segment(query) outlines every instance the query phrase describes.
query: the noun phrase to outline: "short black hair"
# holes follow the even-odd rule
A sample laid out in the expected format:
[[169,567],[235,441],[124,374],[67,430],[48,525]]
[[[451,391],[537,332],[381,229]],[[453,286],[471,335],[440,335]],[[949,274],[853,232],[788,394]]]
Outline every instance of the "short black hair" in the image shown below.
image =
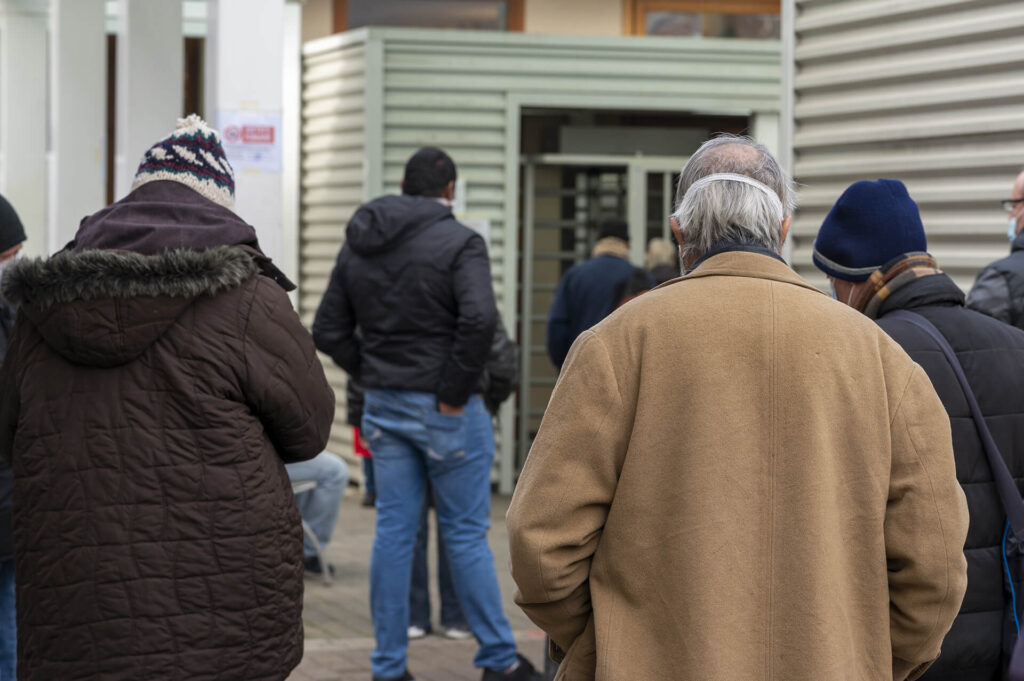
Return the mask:
[[414,196],[436,197],[441,195],[447,185],[456,179],[456,168],[452,159],[443,150],[433,147],[424,147],[411,156],[405,167],[402,188],[403,194]]
[[606,218],[600,222],[598,238],[601,239],[609,237],[617,238],[629,242],[628,224],[623,220],[618,218]]

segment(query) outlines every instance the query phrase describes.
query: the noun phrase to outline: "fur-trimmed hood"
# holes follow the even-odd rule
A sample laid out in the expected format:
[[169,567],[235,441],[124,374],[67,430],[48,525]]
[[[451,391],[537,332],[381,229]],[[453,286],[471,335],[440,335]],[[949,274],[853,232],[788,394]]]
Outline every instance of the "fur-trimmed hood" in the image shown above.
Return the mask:
[[132,360],[159,338],[197,297],[214,295],[239,286],[257,273],[257,265],[248,249],[234,246],[220,246],[204,250],[174,249],[159,255],[107,250],[63,251],[47,259],[25,259],[11,264],[5,273],[0,288],[4,299],[17,306],[37,327],[48,345],[74,363],[102,366],[115,366]]

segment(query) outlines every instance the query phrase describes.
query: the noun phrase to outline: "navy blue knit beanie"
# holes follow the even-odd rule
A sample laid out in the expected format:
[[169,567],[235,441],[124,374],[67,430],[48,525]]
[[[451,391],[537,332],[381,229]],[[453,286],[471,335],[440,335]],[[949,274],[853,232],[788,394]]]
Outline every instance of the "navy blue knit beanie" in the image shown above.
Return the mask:
[[880,179],[875,181],[858,181],[844,191],[823,221],[814,245],[813,260],[816,266],[830,276],[844,281],[864,281],[874,271],[894,258],[906,253],[927,251],[927,243],[917,204],[911,198],[902,182],[891,179]]
[[25,241],[26,237],[23,226],[16,212],[9,202],[2,196],[0,196],[0,253],[4,252]]

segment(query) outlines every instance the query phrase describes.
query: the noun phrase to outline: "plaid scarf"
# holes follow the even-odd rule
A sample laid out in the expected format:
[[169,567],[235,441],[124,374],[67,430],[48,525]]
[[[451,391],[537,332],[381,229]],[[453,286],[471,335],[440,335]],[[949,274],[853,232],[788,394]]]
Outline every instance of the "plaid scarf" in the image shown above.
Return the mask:
[[902,255],[873,272],[867,280],[870,284],[851,301],[851,306],[862,312],[871,319],[876,319],[882,303],[895,291],[918,278],[942,273],[935,259],[925,252],[916,252]]

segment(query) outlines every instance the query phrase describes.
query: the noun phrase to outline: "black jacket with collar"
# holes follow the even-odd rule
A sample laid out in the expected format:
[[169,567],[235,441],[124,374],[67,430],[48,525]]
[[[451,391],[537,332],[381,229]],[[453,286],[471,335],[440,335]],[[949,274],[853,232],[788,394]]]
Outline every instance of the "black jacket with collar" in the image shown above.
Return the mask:
[[488,254],[482,236],[455,220],[449,209],[432,198],[389,195],[360,206],[348,224],[345,242],[314,320],[313,333],[315,344],[364,388],[423,391],[436,394],[439,401],[459,406],[484,389],[484,367],[494,335],[497,318]]
[[961,610],[942,646],[942,655],[922,678],[928,681],[977,681],[1000,680],[1007,659],[1000,652],[1004,626],[1013,626],[1008,594],[1004,594],[1001,546],[1006,519],[993,482],[993,477],[965,399],[951,367],[935,343],[921,329],[905,321],[884,318],[885,313],[898,309],[912,310],[931,321],[954,349],[1000,450],[1019,486],[1024,477],[1024,332],[964,307],[964,294],[945,273],[918,278],[892,292],[879,309],[879,324],[927,372],[950,417],[957,476],[965,492],[970,515],[970,527],[965,547],[968,570],[968,586]]
[[967,307],[1024,330],[1024,229],[1012,241],[1011,254],[986,266],[979,274],[967,299]]

